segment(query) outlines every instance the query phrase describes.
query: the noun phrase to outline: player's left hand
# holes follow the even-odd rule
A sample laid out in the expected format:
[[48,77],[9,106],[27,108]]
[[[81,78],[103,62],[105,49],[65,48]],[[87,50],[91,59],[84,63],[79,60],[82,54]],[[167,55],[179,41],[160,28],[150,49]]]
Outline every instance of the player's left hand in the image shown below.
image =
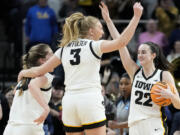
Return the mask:
[[100,10],[101,8],[101,13],[104,20],[105,22],[106,20],[106,22],[110,20],[109,12],[108,8],[105,4],[104,2],[101,2],[99,6]]
[[173,92],[171,90],[169,85],[167,83],[167,88],[164,88],[160,86],[157,87],[160,89],[156,89],[154,94],[161,96],[156,99],[158,99],[162,98],[171,99],[172,95],[173,97]]

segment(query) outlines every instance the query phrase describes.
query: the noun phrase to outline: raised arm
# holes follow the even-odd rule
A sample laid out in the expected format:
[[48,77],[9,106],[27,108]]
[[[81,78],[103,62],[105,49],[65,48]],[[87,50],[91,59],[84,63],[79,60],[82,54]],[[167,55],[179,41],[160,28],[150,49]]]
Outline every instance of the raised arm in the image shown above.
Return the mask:
[[124,67],[131,78],[132,79],[135,72],[139,67],[138,66],[132,59],[127,48],[122,46],[126,45],[131,39],[135,32],[135,30],[137,26],[142,13],[143,8],[142,7],[140,4],[141,3],[136,3],[133,8],[134,8],[134,16],[133,18],[126,29],[125,29],[121,35],[120,35],[112,21],[110,17],[109,16],[109,12],[107,7],[102,1],[100,6],[103,18],[105,21],[107,25],[109,31],[113,39],[118,39],[119,37],[123,37],[124,43],[120,48],[118,48],[120,52],[121,60]]
[[30,77],[32,78],[37,77],[43,75],[48,72],[52,72],[56,66],[57,67],[60,63],[61,65],[61,61],[56,57],[58,56],[53,55],[49,60],[40,66],[31,68],[31,69],[22,70],[19,74],[18,77],[18,83],[22,78],[23,77]]
[[102,42],[101,47],[101,51],[104,53],[111,52],[117,50],[118,50],[123,47],[126,46],[131,39],[139,22],[140,18],[141,17],[143,8],[142,7],[140,3],[135,3],[133,9],[134,7],[134,13],[135,11],[134,15],[129,24],[126,28],[118,38],[111,41],[106,41]]

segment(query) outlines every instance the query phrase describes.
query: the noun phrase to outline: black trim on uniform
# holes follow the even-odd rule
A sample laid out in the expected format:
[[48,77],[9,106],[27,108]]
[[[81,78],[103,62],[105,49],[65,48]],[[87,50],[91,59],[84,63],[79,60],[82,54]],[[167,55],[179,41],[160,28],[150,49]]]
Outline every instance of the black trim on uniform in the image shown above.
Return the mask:
[[51,89],[51,85],[49,88],[40,88],[42,92],[43,91],[49,91]]
[[161,107],[161,113],[162,115],[161,116],[162,124],[165,130],[164,134],[162,135],[168,135],[168,128],[166,122],[167,116],[166,118],[165,112],[165,108],[163,107]]
[[133,79],[133,81],[136,75],[141,69],[140,67],[138,70],[137,68],[137,70],[134,74]]
[[94,51],[92,47],[92,40],[90,43],[90,49],[92,53],[97,59],[101,59]]
[[161,71],[160,74],[160,81],[162,81],[162,77],[163,71]]
[[133,85],[134,81],[136,74],[142,69],[140,68],[138,69],[137,70],[135,73],[133,77],[132,83]]
[[158,70],[158,69],[155,70],[152,75],[147,78],[146,77],[143,70],[142,68],[142,74],[146,81],[147,80],[151,78],[155,75]]
[[[17,86],[16,90],[21,90],[25,91],[28,90],[28,86],[32,78],[26,78],[25,82],[22,86],[22,82]],[[51,85],[49,88],[40,88],[42,92],[43,91],[49,91],[51,89]]]
[[60,59],[62,62],[62,55],[64,47],[62,47],[60,55]]
[[83,125],[83,128],[86,129],[91,129],[100,127],[106,125],[106,120],[99,122],[87,125]]
[[82,127],[68,127],[64,125],[65,132],[80,132],[84,131],[84,128]]

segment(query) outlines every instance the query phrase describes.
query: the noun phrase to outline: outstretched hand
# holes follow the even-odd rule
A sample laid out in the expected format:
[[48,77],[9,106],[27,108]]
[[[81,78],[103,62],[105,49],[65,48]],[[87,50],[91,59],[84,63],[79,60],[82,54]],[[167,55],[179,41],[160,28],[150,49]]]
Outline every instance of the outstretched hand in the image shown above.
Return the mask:
[[143,11],[143,7],[140,2],[136,2],[133,7],[134,15],[135,16],[139,18],[142,16]]
[[105,3],[101,1],[100,5],[99,6],[100,10],[101,8],[101,13],[104,20],[104,21],[108,22],[106,21],[110,20],[109,12],[108,8],[105,4]]

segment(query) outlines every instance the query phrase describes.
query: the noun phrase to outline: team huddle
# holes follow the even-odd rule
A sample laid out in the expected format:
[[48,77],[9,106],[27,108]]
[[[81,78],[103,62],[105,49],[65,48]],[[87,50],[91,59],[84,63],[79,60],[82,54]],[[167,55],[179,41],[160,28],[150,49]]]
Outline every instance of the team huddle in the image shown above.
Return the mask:
[[[18,84],[15,89],[15,96],[13,100],[12,106],[8,123],[4,132],[4,135],[44,135],[43,124],[50,110],[48,105],[51,95],[51,83],[54,77],[48,72],[52,72],[58,65],[62,64],[65,74],[65,93],[62,100],[62,119],[65,129],[66,135],[106,135],[106,122],[105,109],[102,103],[104,99],[101,92],[102,91],[100,74],[99,73],[101,65],[101,58],[103,54],[119,50],[120,57],[125,70],[128,74],[132,83],[132,87],[130,105],[130,110],[128,119],[129,135],[167,135],[167,127],[165,123],[166,117],[164,114],[164,103],[158,104],[152,101],[151,95],[159,95],[155,98],[164,99],[169,99],[175,108],[180,109],[180,100],[178,92],[175,85],[173,77],[169,71],[171,65],[166,59],[158,45],[151,42],[147,42],[140,45],[138,49],[138,59],[141,66],[140,66],[132,59],[126,46],[132,38],[135,32],[143,12],[143,8],[140,2],[136,2],[133,7],[134,15],[127,26],[122,33],[118,32],[109,15],[109,12],[107,7],[102,1],[100,7],[102,16],[107,26],[113,40],[100,40],[104,33],[102,24],[98,18],[91,16],[85,16],[81,13],[74,13],[65,19],[65,23],[63,26],[63,36],[58,50],[53,54],[49,46],[45,44],[39,44],[31,48],[28,53],[23,56],[23,69],[18,76]],[[157,86],[152,93],[150,89],[158,82],[165,82],[167,87]]]

